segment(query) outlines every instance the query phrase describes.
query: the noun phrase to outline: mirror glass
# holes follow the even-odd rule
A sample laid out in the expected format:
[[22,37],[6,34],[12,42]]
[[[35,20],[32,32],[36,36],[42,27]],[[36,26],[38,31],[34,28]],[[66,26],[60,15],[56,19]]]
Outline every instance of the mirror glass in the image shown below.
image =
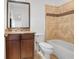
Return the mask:
[[30,4],[28,3],[23,2],[25,3],[22,2],[12,2],[14,1],[10,2],[12,1],[8,2],[8,25],[7,23],[9,29],[10,28],[30,28]]

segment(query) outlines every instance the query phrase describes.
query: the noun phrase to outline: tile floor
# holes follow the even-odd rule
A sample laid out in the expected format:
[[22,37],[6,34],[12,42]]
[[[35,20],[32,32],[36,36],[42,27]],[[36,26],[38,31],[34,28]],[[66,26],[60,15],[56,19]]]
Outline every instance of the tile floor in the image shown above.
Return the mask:
[[[34,58],[35,59],[42,59],[40,55],[36,52],[35,51]],[[52,53],[51,58],[52,59],[59,59],[54,55]]]

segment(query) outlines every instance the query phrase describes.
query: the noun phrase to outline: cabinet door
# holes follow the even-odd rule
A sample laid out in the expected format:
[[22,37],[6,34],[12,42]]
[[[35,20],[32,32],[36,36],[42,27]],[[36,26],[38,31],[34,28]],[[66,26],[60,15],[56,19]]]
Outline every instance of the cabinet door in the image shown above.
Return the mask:
[[6,40],[6,59],[20,59],[20,45],[19,40]]
[[33,43],[33,39],[28,39],[26,40],[21,40],[21,59],[33,59],[34,49]]

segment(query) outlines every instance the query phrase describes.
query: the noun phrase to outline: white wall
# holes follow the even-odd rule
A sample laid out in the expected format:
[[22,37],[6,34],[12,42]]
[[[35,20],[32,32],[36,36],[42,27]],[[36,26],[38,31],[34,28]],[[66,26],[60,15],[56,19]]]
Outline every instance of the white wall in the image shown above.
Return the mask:
[[37,39],[40,39],[40,41],[44,40],[44,36],[45,26],[45,9],[44,5],[45,1],[43,0],[31,0],[29,1],[31,4],[31,29],[33,32],[37,32],[36,33],[37,38],[35,39],[39,38]]
[[33,0],[31,4],[31,25],[32,31],[39,33],[44,33],[44,26],[45,22],[44,24],[45,20],[45,16],[44,5],[44,1],[38,0]]
[[6,22],[7,18],[7,14],[6,16],[7,12],[6,10],[7,6],[7,2],[6,4],[7,0],[5,0],[4,3],[4,28],[6,28],[6,24],[7,20]]

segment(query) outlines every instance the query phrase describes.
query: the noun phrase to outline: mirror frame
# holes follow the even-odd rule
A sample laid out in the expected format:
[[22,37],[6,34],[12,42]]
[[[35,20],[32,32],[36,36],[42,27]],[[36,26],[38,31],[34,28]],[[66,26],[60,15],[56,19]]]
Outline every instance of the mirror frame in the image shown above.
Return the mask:
[[[8,3],[10,2],[14,3],[27,4],[29,6],[28,10],[29,9],[28,13],[29,11],[28,19],[29,17],[28,21],[29,19],[29,27],[18,27],[21,29],[29,29],[30,30],[30,3],[29,2],[25,2],[15,1],[7,1],[7,25],[7,29],[13,29],[17,29],[17,27],[14,27],[12,28],[11,22],[10,20],[10,24],[8,22]],[[10,26],[9,28],[8,25],[10,25]]]

